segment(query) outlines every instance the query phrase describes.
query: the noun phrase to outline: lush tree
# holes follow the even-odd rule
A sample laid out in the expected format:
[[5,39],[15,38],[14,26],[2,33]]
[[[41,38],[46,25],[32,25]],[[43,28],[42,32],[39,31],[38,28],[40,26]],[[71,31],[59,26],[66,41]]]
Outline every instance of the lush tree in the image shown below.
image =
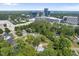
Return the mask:
[[27,27],[26,32],[30,33],[34,32],[33,29],[29,28],[28,29]]
[[59,41],[60,43],[59,38],[54,38],[53,44],[53,48],[57,50],[57,48],[58,50],[60,46],[59,45]]
[[48,21],[42,20],[38,20],[34,22],[29,25],[29,27],[35,30],[35,32],[42,33],[40,34],[45,34],[46,32],[46,31],[50,30],[51,25]]
[[1,30],[0,28],[0,34],[4,33],[3,32],[2,28]]
[[18,36],[22,36],[22,32],[20,31],[16,31],[16,35]]
[[6,28],[5,27],[5,32],[10,33],[10,29]]
[[1,15],[0,13],[0,20],[3,20],[8,19],[8,15],[2,13]]
[[62,29],[61,30],[62,33],[66,35],[71,36],[75,33],[74,28],[71,26],[63,25]]
[[33,46],[38,46],[40,44],[41,40],[39,38],[35,38],[33,42],[32,41]]
[[10,46],[6,47],[4,47],[0,49],[0,54],[3,56],[10,56],[14,55],[14,52],[12,47]]
[[10,45],[7,41],[3,40],[0,40],[0,55],[3,56],[9,56],[13,55],[13,49],[12,45]]
[[27,38],[24,40],[30,44],[32,44],[35,39],[36,38],[32,35],[27,35]]
[[15,31],[21,31],[22,29],[22,27],[21,26],[17,26],[16,28],[15,26]]
[[76,32],[79,36],[79,27],[75,27],[75,34]]
[[59,45],[60,49],[69,48],[70,48],[72,43],[71,42],[71,41],[63,36],[64,37],[60,37],[59,42],[60,40]]
[[62,55],[67,56],[71,56],[72,54],[72,50],[68,48],[64,48],[62,51]]
[[53,24],[50,30],[53,32],[56,32],[57,35],[60,35],[62,33],[65,35],[71,36],[75,33],[74,28],[75,27],[63,24],[53,23]]
[[35,39],[34,39],[32,44],[34,45],[32,46],[37,46],[41,43],[48,43],[49,41],[49,40],[46,36],[42,35],[38,34],[40,35],[37,35]]
[[[71,50],[71,46],[72,44],[70,39],[66,38],[62,35],[61,34],[60,38],[55,38],[54,42],[53,43],[53,48],[57,51],[57,55],[71,55],[72,51]],[[69,51],[67,52],[67,49]],[[66,54],[68,53],[69,53],[70,54]],[[65,52],[66,52],[67,53],[65,53]]]
[[28,35],[24,38],[25,42],[26,42],[34,46],[37,46],[41,43],[48,43],[49,41],[49,40],[46,36],[39,34],[35,34],[33,35]]
[[54,43],[53,44],[55,49],[60,49],[61,50],[65,48],[71,48],[71,46],[72,44],[70,39],[66,38],[63,36],[59,37],[61,38],[56,38],[54,39]]
[[22,40],[18,39],[17,40],[17,46],[16,50],[17,48],[16,55],[21,56],[32,56],[36,55],[36,52],[34,48],[29,44],[28,44]]

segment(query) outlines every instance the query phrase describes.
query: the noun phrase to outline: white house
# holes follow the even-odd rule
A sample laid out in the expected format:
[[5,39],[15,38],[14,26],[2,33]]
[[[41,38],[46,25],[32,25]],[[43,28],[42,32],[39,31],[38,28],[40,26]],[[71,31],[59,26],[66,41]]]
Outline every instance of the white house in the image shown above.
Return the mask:
[[34,48],[39,52],[44,51],[44,48],[42,44],[38,44],[40,45]]

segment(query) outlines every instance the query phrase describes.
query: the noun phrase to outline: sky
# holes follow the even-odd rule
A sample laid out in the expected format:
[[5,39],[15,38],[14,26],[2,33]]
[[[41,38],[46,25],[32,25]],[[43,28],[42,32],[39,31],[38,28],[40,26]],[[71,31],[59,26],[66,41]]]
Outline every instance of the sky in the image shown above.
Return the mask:
[[44,8],[48,8],[49,10],[56,11],[79,11],[79,3],[0,3],[0,11],[7,11],[20,10],[43,10]]

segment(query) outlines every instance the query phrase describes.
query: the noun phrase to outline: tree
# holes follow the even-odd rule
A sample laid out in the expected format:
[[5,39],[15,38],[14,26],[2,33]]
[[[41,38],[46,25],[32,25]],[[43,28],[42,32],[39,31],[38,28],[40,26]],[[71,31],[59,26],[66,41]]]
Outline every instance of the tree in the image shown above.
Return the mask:
[[22,32],[20,31],[16,31],[16,35],[21,36],[22,36]]
[[32,43],[35,39],[36,38],[32,35],[27,35],[27,38],[24,40],[30,44],[32,44]]
[[69,39],[64,37],[65,36],[61,36],[59,40],[60,42],[59,43],[60,49],[67,48],[71,48],[72,43]]
[[27,27],[26,32],[31,33],[33,32],[33,29],[29,28],[28,29]]
[[36,21],[28,25],[28,26],[36,32],[43,34],[45,34],[47,30],[48,33],[48,30],[50,30],[51,25],[48,21],[44,20],[36,20]]
[[53,44],[53,48],[56,50],[58,50],[60,46],[59,45],[59,41],[60,43],[59,38],[54,38]]
[[21,26],[17,26],[16,28],[15,26],[15,31],[21,31],[22,29],[22,27]]
[[75,34],[76,32],[79,36],[79,27],[76,27],[75,30]]
[[0,34],[4,33],[3,32],[2,28],[1,30],[0,28]]
[[10,46],[6,47],[4,47],[0,49],[0,52],[2,56],[10,56],[14,55],[13,52],[14,52],[12,47]]
[[8,42],[4,40],[0,40],[0,56],[8,56],[13,55],[13,48]]
[[65,35],[71,36],[75,33],[74,28],[73,26],[66,25],[62,24],[54,23],[53,24],[50,30],[53,32],[56,32],[57,35],[60,35],[62,33]]
[[10,33],[10,30],[7,28],[5,28],[5,32]]
[[47,37],[43,35],[39,34],[40,35],[37,35],[35,39],[34,39],[32,44],[35,46],[37,46],[41,43],[48,43],[49,42]]
[[15,55],[18,56],[16,55],[21,56],[32,56],[36,55],[36,50],[29,44],[23,41],[24,40],[17,39],[16,43],[17,41],[17,49],[16,47],[17,50]]
[[34,33],[35,32],[36,32],[41,34],[44,35],[51,40],[53,39],[53,32],[51,30],[50,32],[51,26],[50,22],[49,22],[45,20],[40,19],[42,20],[37,20],[34,22],[28,25],[28,27],[30,27]]
[[[69,38],[69,39],[65,37],[63,35],[60,36],[60,38],[55,38],[54,42],[53,42],[53,47],[57,51],[57,55],[71,55],[71,53],[72,51],[71,51],[71,45],[72,45],[72,43]],[[69,51],[67,52],[67,50]],[[68,53],[68,54],[67,53]]]
[[71,36],[75,33],[74,28],[72,26],[68,26],[64,25],[63,26],[61,30],[62,33],[66,35]]
[[67,56],[71,56],[72,54],[72,50],[68,48],[64,48],[62,51],[62,55]]
[[38,46],[39,45],[41,41],[40,38],[36,38],[34,39],[32,44],[34,45],[32,46]]

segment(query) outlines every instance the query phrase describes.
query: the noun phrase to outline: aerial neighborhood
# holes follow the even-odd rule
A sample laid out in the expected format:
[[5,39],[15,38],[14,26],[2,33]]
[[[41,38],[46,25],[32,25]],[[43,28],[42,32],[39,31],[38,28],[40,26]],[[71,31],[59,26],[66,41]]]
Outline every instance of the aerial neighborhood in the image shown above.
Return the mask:
[[79,56],[79,16],[77,15],[70,15],[69,13],[67,14],[63,14],[62,12],[60,13],[56,13],[53,11],[49,11],[49,9],[48,8],[44,8],[44,10],[40,11],[35,10],[31,11],[9,11],[11,12],[4,11],[6,12],[0,11],[1,12],[3,12],[2,14],[0,13],[0,56]]

